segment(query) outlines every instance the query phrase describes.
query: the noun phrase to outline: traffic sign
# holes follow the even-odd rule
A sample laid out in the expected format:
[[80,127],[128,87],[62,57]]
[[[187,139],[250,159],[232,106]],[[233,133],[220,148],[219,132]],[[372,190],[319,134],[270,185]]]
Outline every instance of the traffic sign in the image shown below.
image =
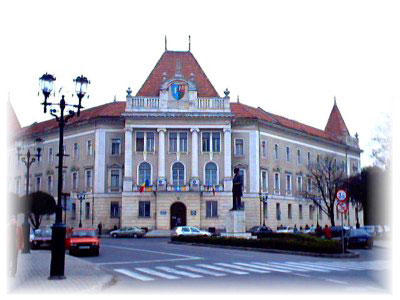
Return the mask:
[[346,202],[341,201],[337,203],[337,207],[339,212],[343,213],[347,213],[348,209],[348,206]]
[[342,190],[338,190],[336,195],[338,200],[342,202],[343,202],[347,199],[347,195],[346,191]]

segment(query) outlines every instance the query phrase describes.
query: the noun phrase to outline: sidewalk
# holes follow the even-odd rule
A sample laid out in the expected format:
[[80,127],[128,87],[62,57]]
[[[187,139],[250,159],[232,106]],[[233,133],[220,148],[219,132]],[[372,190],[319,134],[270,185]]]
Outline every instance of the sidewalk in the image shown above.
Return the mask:
[[113,282],[113,276],[101,270],[94,264],[88,263],[81,259],[65,254],[65,273],[66,279],[62,280],[47,280],[50,273],[51,250],[35,250],[28,254],[19,254],[18,259],[18,267],[17,274],[15,278],[8,277],[8,293],[91,293],[100,292],[105,287]]
[[374,247],[389,248],[387,249],[391,248],[391,240],[384,239],[386,240],[375,239],[374,242]]

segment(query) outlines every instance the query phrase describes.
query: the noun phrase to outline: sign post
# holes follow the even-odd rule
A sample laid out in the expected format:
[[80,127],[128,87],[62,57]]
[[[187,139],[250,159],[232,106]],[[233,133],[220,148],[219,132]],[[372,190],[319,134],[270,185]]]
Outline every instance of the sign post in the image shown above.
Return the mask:
[[347,199],[347,195],[346,191],[342,190],[338,190],[336,195],[337,197],[338,202],[337,205],[338,211],[342,212],[341,213],[341,236],[342,246],[342,250],[343,254],[345,252],[344,237],[344,227],[343,229],[344,224],[343,219],[343,215],[345,212],[346,214],[348,210]]

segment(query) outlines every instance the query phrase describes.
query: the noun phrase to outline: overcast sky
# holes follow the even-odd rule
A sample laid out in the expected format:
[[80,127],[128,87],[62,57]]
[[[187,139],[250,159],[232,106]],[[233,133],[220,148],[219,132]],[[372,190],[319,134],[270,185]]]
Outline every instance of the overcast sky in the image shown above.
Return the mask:
[[14,1],[0,4],[1,46],[1,76],[0,93],[2,100],[10,99],[22,126],[51,117],[44,114],[40,103],[44,97],[38,97],[38,79],[45,71],[55,75],[57,88],[63,87],[68,101],[77,101],[71,98],[72,79],[82,73],[91,80],[90,98],[84,101],[84,106],[91,107],[112,101],[115,95],[118,101],[124,101],[128,85],[136,93],[164,51],[164,35],[167,35],[169,50],[188,50],[188,34],[192,37],[192,52],[221,96],[225,87],[230,89],[232,102],[239,94],[241,103],[261,107],[267,111],[293,119],[321,129],[325,127],[335,96],[340,110],[351,134],[359,133],[363,167],[370,164],[371,140],[377,126],[399,106],[400,56],[399,30],[400,23],[398,2],[383,1],[161,1],[80,1]]

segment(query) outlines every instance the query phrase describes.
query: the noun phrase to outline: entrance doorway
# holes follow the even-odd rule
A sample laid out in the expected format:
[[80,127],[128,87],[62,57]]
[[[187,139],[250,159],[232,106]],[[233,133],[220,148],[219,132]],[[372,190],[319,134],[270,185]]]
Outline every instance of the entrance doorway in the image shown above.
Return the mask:
[[186,207],[183,203],[179,202],[176,202],[171,205],[170,212],[170,223],[171,229],[178,226],[186,226]]

